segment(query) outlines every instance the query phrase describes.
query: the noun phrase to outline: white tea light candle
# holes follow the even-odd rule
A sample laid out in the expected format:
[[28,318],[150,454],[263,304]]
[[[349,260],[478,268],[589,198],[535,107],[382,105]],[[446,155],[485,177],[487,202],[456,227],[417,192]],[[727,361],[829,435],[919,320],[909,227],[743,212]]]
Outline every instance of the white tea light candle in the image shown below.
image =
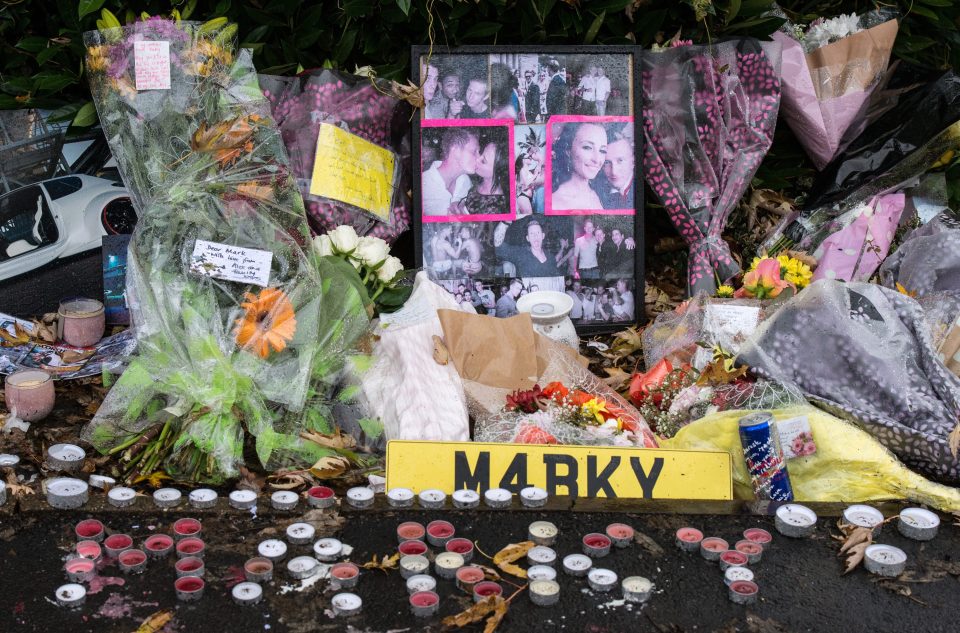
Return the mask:
[[895,577],[900,575],[904,571],[907,559],[907,555],[900,549],[893,546],[882,544],[875,544],[867,547],[864,556],[864,567],[870,572],[881,576],[890,577]]
[[524,488],[520,491],[520,498],[523,506],[529,508],[539,508],[546,505],[548,498],[548,494],[546,490],[542,488],[532,486]]
[[315,534],[315,529],[311,524],[302,522],[297,522],[288,526],[286,530],[287,541],[294,545],[302,545],[307,544],[314,540]]
[[549,579],[531,580],[529,587],[531,602],[539,606],[551,606],[555,605],[559,602],[560,594],[560,586],[555,580]]
[[621,584],[624,599],[629,602],[642,603],[649,599],[653,586],[651,581],[644,577],[638,576],[631,576],[623,580]]
[[496,509],[503,509],[507,508],[511,505],[512,497],[512,493],[508,490],[501,488],[492,488],[484,491],[484,500],[487,506]]
[[413,491],[407,488],[392,488],[387,493],[388,504],[392,507],[397,508],[408,508],[413,506],[414,499],[414,495]]
[[859,527],[864,527],[872,530],[875,538],[879,533],[884,520],[883,514],[875,508],[865,505],[857,504],[847,507],[843,512],[843,518],[846,523]]
[[533,565],[527,571],[527,576],[530,581],[541,580],[555,580],[557,576],[557,573],[554,567],[545,565]]
[[217,491],[207,488],[201,488],[190,491],[188,498],[189,504],[196,509],[209,509],[215,507],[218,497]]
[[567,556],[563,560],[563,567],[566,574],[576,577],[582,577],[586,576],[592,566],[592,561],[590,557],[582,554],[572,554]]
[[408,579],[413,576],[423,574],[428,571],[430,565],[429,561],[425,556],[419,555],[409,555],[400,557],[399,565],[402,578]]
[[232,598],[236,605],[247,606],[259,603],[263,595],[263,591],[260,585],[254,582],[247,581],[236,584],[231,591]]
[[235,509],[244,510],[248,510],[254,507],[257,501],[257,495],[254,491],[245,489],[231,491],[228,498],[229,505]]
[[48,504],[55,508],[62,509],[77,509],[87,502],[89,495],[89,485],[84,481],[78,479],[61,477],[53,479],[47,481],[46,487]]
[[437,580],[427,574],[418,574],[408,578],[406,582],[408,593],[412,594],[424,591],[432,591],[436,588]]
[[462,555],[452,552],[445,552],[436,556],[434,563],[436,572],[439,577],[446,579],[450,579],[455,578],[457,570],[464,566],[465,562]]
[[342,542],[334,538],[324,538],[318,540],[314,543],[313,550],[317,559],[323,562],[331,562],[342,556],[343,552],[343,546]]
[[338,617],[346,617],[358,614],[362,608],[362,599],[357,595],[353,593],[341,593],[333,596],[331,603],[334,614]]
[[47,451],[47,464],[50,469],[68,472],[73,472],[79,470],[82,465],[86,455],[85,451],[80,447],[73,444],[59,443],[50,446]]
[[528,534],[529,540],[533,541],[536,545],[552,546],[555,542],[558,535],[558,529],[555,524],[547,521],[535,521],[528,526]]
[[317,560],[309,556],[299,556],[290,560],[287,564],[287,569],[290,576],[295,579],[303,579],[311,577],[319,572],[320,564]]
[[165,509],[176,507],[180,502],[183,494],[178,490],[174,488],[162,488],[157,490],[153,494],[153,499],[156,506]]
[[898,530],[905,537],[920,541],[927,541],[933,539],[937,534],[940,523],[939,517],[934,513],[926,509],[913,507],[904,509],[899,515],[898,522]]
[[418,497],[421,507],[428,509],[438,509],[443,507],[446,499],[446,495],[443,491],[435,489],[428,489],[419,493]]
[[593,568],[588,573],[588,584],[594,591],[605,592],[611,591],[617,583],[618,578],[616,573],[609,569]]
[[259,555],[269,560],[274,563],[278,562],[284,559],[287,553],[287,545],[283,541],[276,539],[267,539],[258,544],[257,550]]
[[480,495],[475,491],[462,489],[454,492],[452,498],[454,507],[458,509],[472,509],[478,507],[480,502]]
[[813,532],[816,526],[817,516],[815,512],[808,507],[798,504],[787,504],[777,508],[775,516],[775,527],[782,535],[794,538],[802,538],[809,537]]
[[371,507],[374,502],[374,492],[370,488],[364,487],[355,487],[349,489],[346,494],[346,498],[349,505],[357,509],[365,509]]
[[284,490],[276,491],[271,495],[271,504],[274,509],[280,511],[291,511],[295,509],[299,501],[299,497],[295,492]]
[[538,545],[530,549],[527,555],[527,562],[531,565],[541,565],[552,566],[556,564],[557,555],[555,551],[550,547]]

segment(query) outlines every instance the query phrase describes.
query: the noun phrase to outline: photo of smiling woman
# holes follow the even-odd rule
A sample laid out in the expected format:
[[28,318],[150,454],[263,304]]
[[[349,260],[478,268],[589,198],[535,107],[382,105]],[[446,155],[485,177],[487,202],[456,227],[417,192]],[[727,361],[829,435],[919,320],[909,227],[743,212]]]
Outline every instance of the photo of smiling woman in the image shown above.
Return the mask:
[[[554,211],[575,211],[604,209],[601,200],[592,185],[606,162],[608,138],[606,128],[600,123],[579,122],[575,123],[564,123],[552,147],[552,192],[550,209]],[[561,124],[552,126],[554,134]]]

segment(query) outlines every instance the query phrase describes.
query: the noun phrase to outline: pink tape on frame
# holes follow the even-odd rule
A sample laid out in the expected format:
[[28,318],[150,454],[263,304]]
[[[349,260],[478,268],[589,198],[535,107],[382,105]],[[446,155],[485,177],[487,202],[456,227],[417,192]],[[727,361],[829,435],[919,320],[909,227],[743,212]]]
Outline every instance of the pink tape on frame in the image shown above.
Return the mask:
[[[633,117],[625,116],[608,116],[556,115],[550,117],[545,125],[546,133],[545,172],[544,176],[545,186],[545,215],[549,216],[590,215],[635,215],[636,211],[634,208],[622,209],[594,209],[556,210],[552,209],[552,151],[554,139],[553,132],[553,124],[576,123],[593,123],[597,124],[616,123],[633,123]],[[636,188],[638,184],[635,171],[633,187]]]
[[[508,213],[493,214],[429,216],[422,213],[422,187],[421,191],[421,222],[426,223],[463,222],[489,222],[504,221],[509,222],[516,219],[516,176],[514,166],[515,159],[514,140],[514,121],[510,119],[444,119],[440,120],[422,120],[420,124],[421,128],[470,127],[506,127],[508,131],[508,173],[509,190],[503,193],[509,202],[510,208]],[[420,170],[421,178],[424,171],[422,145]]]

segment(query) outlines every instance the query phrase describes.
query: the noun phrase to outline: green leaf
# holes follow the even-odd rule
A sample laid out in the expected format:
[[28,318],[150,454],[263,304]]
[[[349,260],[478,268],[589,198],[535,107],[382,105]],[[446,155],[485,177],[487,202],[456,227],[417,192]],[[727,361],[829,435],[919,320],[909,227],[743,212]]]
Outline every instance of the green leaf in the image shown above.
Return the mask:
[[81,19],[87,15],[95,12],[101,9],[106,0],[79,0],[78,5],[78,17]]
[[382,423],[379,419],[362,418],[357,421],[366,436],[372,440],[378,439],[384,433],[384,427]]
[[606,15],[606,11],[602,11],[596,17],[586,33],[584,41],[585,44],[591,44],[594,40],[599,30],[602,25]]
[[919,15],[935,21],[939,21],[939,16],[931,10],[920,6],[914,5],[911,10],[911,13]]
[[928,6],[941,7],[951,7],[955,5],[955,0],[917,0],[921,3]]
[[409,12],[411,7],[411,0],[396,0],[397,5],[405,15],[409,16]]
[[92,102],[87,102],[78,110],[71,124],[72,126],[79,127],[89,127],[94,125],[97,121],[97,114],[95,106]]
[[503,26],[503,24],[492,22],[478,22],[463,32],[462,36],[464,39],[471,38],[484,38],[494,35],[500,31]]
[[20,40],[15,46],[17,48],[27,52],[36,54],[46,48],[49,40],[45,37],[33,36],[27,36]]
[[729,25],[738,14],[741,8],[741,0],[730,0],[730,6],[727,12],[724,22],[725,25]]

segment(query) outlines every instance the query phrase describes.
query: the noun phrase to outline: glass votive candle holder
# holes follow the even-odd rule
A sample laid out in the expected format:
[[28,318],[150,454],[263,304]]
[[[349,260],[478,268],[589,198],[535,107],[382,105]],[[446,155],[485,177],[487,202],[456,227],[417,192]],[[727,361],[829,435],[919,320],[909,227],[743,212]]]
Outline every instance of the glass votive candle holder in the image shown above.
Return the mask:
[[55,404],[55,395],[54,382],[50,374],[40,370],[21,370],[13,373],[6,377],[4,387],[6,407],[12,412],[15,408],[18,417],[28,422],[35,422],[43,419],[51,413]]
[[95,299],[77,298],[63,301],[59,304],[58,318],[58,333],[61,340],[69,345],[79,347],[88,347],[97,344],[102,338],[105,331],[105,312],[103,304]]

